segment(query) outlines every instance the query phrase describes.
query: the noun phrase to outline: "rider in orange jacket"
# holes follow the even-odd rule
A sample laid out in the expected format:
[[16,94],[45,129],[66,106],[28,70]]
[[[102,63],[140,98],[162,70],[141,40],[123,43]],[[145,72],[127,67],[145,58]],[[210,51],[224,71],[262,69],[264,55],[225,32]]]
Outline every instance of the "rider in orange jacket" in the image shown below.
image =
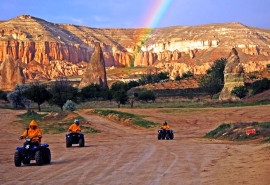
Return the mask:
[[161,129],[168,130],[169,130],[169,127],[166,121],[165,121],[161,127]]
[[79,126],[80,122],[78,119],[75,119],[73,124],[69,127],[68,131],[74,133],[80,133],[81,131],[80,124]]
[[38,126],[35,120],[32,120],[30,123],[28,128],[23,133],[20,137],[20,139],[29,138],[33,139],[32,140],[32,142],[37,142],[38,144],[39,145],[40,145],[42,136],[42,132]]

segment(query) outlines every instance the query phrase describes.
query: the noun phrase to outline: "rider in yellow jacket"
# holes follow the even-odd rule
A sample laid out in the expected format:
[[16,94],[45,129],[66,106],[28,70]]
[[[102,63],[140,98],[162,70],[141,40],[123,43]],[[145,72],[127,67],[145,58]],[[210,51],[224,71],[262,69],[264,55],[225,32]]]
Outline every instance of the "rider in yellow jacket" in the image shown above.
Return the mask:
[[68,131],[74,133],[80,133],[81,131],[80,124],[79,126],[80,123],[78,119],[75,119],[73,124],[69,127]]
[[23,133],[20,137],[20,139],[29,138],[33,139],[32,140],[32,142],[37,142],[40,146],[42,136],[42,132],[38,126],[35,120],[32,120],[30,123],[28,128]]

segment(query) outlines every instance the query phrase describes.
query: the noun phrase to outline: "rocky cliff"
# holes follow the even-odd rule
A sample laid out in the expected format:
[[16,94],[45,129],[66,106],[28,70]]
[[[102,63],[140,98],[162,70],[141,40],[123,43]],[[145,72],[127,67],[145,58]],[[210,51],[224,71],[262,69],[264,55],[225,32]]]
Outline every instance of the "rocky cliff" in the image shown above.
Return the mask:
[[59,75],[72,76],[80,76],[82,75],[91,56],[94,51],[95,43],[99,41],[106,67],[119,66],[135,67],[144,66],[152,66],[170,72],[171,79],[178,74],[182,74],[189,71],[195,74],[204,74],[206,70],[210,68],[213,62],[221,57],[226,58],[230,52],[231,48],[237,48],[241,61],[246,72],[258,71],[264,69],[270,62],[270,30],[246,26],[240,23],[226,23],[190,26],[180,26],[151,29],[144,28],[140,29],[130,29],[110,28],[104,29],[68,24],[59,24],[48,22],[42,19],[34,17],[30,15],[21,15],[12,19],[0,22],[0,63],[4,61],[7,55],[11,56],[15,60],[22,64],[23,68],[23,72],[27,80],[45,78],[43,79],[54,78]]

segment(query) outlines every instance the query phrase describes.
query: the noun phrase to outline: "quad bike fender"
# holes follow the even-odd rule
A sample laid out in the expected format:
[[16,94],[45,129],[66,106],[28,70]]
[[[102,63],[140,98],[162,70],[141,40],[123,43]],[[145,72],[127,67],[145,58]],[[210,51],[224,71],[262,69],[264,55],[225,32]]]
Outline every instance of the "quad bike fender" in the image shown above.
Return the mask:
[[[34,147],[30,147],[29,150],[34,151],[38,150],[40,148],[36,146],[32,146]],[[23,151],[26,149],[23,147],[16,147],[16,150],[19,151]]]
[[40,145],[41,148],[45,148],[49,147],[49,144],[44,143]]
[[[82,137],[83,139],[84,135],[83,133],[79,133],[78,136],[78,137]],[[72,137],[70,136],[72,135],[69,135],[73,133],[69,133],[67,135],[66,133],[66,138]]]
[[19,151],[23,151],[24,149],[24,147],[16,147],[16,150]]
[[[40,147],[37,146],[33,146],[29,149],[32,151],[36,151],[40,149],[41,148],[48,148],[49,146],[49,144],[44,143],[40,145]],[[26,149],[23,147],[16,147],[16,150],[19,151],[23,151]]]

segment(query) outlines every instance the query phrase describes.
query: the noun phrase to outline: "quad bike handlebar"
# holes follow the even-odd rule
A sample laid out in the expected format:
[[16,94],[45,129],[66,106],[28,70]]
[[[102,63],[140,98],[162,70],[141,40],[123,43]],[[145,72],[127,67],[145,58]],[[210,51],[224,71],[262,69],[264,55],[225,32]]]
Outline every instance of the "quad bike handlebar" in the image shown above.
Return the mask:
[[29,139],[33,140],[33,138],[36,138],[41,139],[43,137],[41,136],[35,136],[31,138],[29,137],[20,136],[19,139],[20,140],[25,139]]

